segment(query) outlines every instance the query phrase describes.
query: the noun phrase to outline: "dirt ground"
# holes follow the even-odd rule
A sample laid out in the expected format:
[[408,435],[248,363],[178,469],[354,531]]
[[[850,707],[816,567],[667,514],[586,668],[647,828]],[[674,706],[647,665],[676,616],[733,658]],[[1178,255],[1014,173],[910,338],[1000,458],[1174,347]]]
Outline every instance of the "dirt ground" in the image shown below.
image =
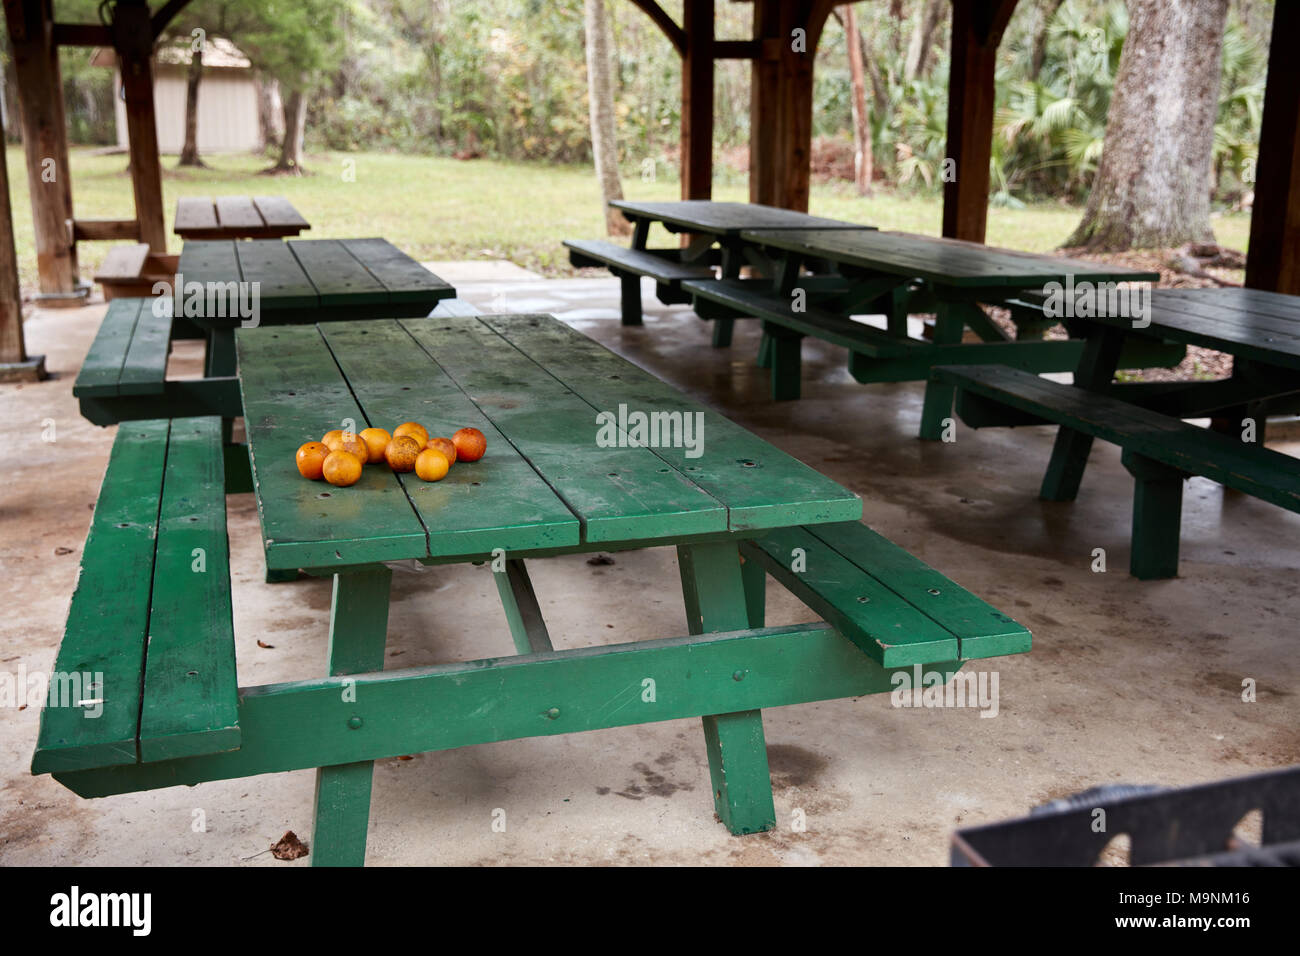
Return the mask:
[[[961,430],[952,445],[919,442],[920,383],[863,387],[849,379],[842,350],[806,343],[804,399],[775,405],[754,359],[759,330],[743,323],[729,352],[708,347],[708,326],[684,308],[660,308],[646,287],[647,324],[628,330],[619,326],[615,280],[491,280],[478,273],[456,282],[464,297],[492,311],[549,311],[862,495],[868,524],[1034,630],[1032,652],[973,665],[999,674],[999,715],[986,720],[974,709],[899,709],[885,695],[780,708],[764,714],[779,826],[769,833],[736,839],[713,818],[702,732],[696,719],[487,745],[377,762],[369,834],[369,864],[472,864],[945,865],[953,828],[1019,816],[1035,804],[1106,782],[1188,785],[1300,762],[1298,621],[1300,517],[1196,477],[1185,494],[1180,578],[1140,583],[1127,575],[1132,484],[1113,446],[1098,444],[1076,503],[1042,503],[1035,496],[1054,436],[1048,428]],[[104,307],[38,312],[26,325],[30,350],[48,355],[50,382],[0,388],[0,433],[12,454],[0,501],[0,662],[11,673],[52,667],[91,512],[114,433],[81,420],[69,390]],[[30,769],[40,703],[0,708],[0,864],[193,864],[289,866],[266,851],[288,829],[310,842],[314,773],[302,771],[85,801]],[[687,632],[672,548],[616,554],[613,564],[592,565],[582,556],[534,562],[530,570],[558,648],[675,636]],[[243,686],[323,674],[331,584],[320,579],[265,585],[255,506],[243,495],[229,502],[238,668]],[[504,655],[512,646],[487,568],[458,567],[395,575],[389,668]],[[770,583],[769,624],[794,623],[815,615]],[[182,342],[173,359],[177,371],[195,370],[196,355]],[[1106,573],[1092,571],[1094,548],[1106,549]],[[1243,701],[1244,680],[1257,683],[1255,701]]]

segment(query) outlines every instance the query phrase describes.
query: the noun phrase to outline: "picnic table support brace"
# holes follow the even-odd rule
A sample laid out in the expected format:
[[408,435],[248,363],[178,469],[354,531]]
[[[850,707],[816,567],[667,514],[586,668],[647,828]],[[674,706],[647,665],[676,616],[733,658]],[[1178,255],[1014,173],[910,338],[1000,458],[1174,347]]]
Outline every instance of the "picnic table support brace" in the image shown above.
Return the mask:
[[1131,542],[1130,573],[1141,581],[1176,577],[1178,569],[1183,485],[1187,473],[1136,453],[1126,448],[1122,454],[1122,464],[1135,478]]
[[[1056,436],[1052,456],[1040,490],[1040,499],[1052,501],[1072,501],[1076,497],[1094,437],[1070,428],[1061,427]],[[1122,331],[1109,327],[1097,328],[1087,339],[1074,378],[1074,385],[1095,392],[1105,392],[1109,387],[1118,364],[1124,336]]]
[[[771,830],[776,820],[760,709],[704,716],[702,720],[716,813],[734,836]],[[689,630],[691,635],[749,628],[752,609],[746,584],[753,584],[753,576],[744,572],[737,546],[732,543],[679,545],[678,556]],[[743,682],[746,671],[737,670],[732,679]]]
[[[392,570],[384,567],[353,572],[335,574],[330,629],[329,676],[383,670]],[[364,862],[373,773],[373,760],[319,768],[317,773],[313,839],[311,847],[313,866],[362,866]],[[340,700],[339,720],[354,730],[362,730],[361,718],[351,713],[348,700]]]
[[507,559],[504,570],[493,573],[506,616],[512,638],[519,654],[526,654],[550,651],[554,649],[533,588],[522,559]]

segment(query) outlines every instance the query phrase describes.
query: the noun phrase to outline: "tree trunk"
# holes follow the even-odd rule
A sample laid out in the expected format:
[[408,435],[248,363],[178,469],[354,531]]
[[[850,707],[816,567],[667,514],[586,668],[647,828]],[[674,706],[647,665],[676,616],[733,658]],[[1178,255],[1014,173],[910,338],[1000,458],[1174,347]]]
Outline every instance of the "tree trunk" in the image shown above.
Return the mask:
[[604,204],[607,234],[614,236],[630,233],[630,225],[620,212],[607,204],[612,200],[623,198],[618,165],[618,153],[615,118],[612,61],[612,36],[603,0],[584,0],[584,15],[591,137],[596,174],[600,183]]
[[918,13],[916,25],[910,37],[904,67],[904,80],[909,82],[926,73],[934,40],[943,12],[944,0],[925,0],[924,6]]
[[198,104],[199,90],[203,72],[203,52],[200,44],[197,49],[192,50],[187,80],[185,126],[185,139],[177,166],[203,167],[205,165],[199,155],[197,139],[198,121]]
[[846,4],[843,18],[851,77],[851,100],[854,135],[854,181],[859,196],[870,194],[873,174],[872,140],[865,88],[863,53],[853,4]]
[[300,89],[293,89],[284,102],[284,133],[281,143],[280,157],[271,172],[284,174],[301,175],[305,172],[302,166],[302,152],[306,112],[306,97]]
[[1103,153],[1083,219],[1066,244],[1102,251],[1118,251],[1134,248],[1164,248],[1214,239],[1209,219],[1212,145],[1220,81],[1220,57],[1229,0],[1128,0],[1130,24],[1109,109]]
[[1040,10],[1041,19],[1037,26],[1032,51],[1029,79],[1035,80],[1039,77],[1046,57],[1046,50],[1050,26],[1056,14],[1065,0],[1045,0]]
[[261,76],[258,83],[259,123],[263,149],[269,148],[272,144],[281,142],[284,135],[284,106],[281,99],[278,81],[271,77]]

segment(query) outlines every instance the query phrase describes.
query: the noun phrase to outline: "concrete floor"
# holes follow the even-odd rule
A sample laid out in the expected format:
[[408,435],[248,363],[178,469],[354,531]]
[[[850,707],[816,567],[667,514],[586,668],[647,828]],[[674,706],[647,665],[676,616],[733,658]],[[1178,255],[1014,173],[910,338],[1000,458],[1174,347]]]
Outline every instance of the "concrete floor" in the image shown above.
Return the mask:
[[[975,664],[1000,674],[1000,713],[982,720],[975,709],[895,710],[886,695],[777,709],[764,715],[779,824],[772,833],[733,839],[713,817],[701,729],[695,720],[503,743],[377,762],[369,837],[369,864],[945,864],[953,828],[1020,815],[1040,802],[1109,781],[1184,785],[1300,762],[1297,546],[1300,517],[1196,478],[1186,490],[1181,578],[1143,584],[1126,575],[1132,485],[1113,446],[1097,445],[1078,502],[1046,505],[1035,497],[1053,437],[1048,429],[960,431],[953,445],[917,441],[921,385],[861,386],[849,379],[842,351],[808,342],[802,401],[770,403],[764,374],[753,365],[758,330],[742,325],[730,352],[710,349],[707,327],[684,308],[661,308],[646,289],[647,324],[636,330],[619,326],[614,280],[532,280],[446,265],[441,271],[483,310],[551,312],[862,495],[867,523],[1033,629],[1033,652]],[[1,387],[0,435],[13,453],[0,499],[1,660],[5,669],[47,670],[53,665],[89,519],[114,433],[82,421],[69,389],[103,312],[102,307],[37,313],[26,325],[30,350],[47,354],[53,378],[45,384]],[[86,801],[28,770],[40,710],[38,704],[0,708],[0,864],[284,864],[264,852],[288,828],[310,840],[314,773],[305,771]],[[672,549],[620,553],[613,565],[592,566],[582,557],[536,562],[531,572],[559,648],[673,636],[686,632]],[[330,591],[327,580],[264,585],[256,513],[250,496],[229,499],[239,682],[257,684],[324,673]],[[465,567],[396,574],[389,640],[390,668],[512,653],[488,569]],[[771,585],[769,624],[811,620],[811,611]],[[176,372],[196,369],[196,356],[183,342],[173,359]],[[1108,573],[1089,570],[1097,547],[1106,549]],[[1241,700],[1246,677],[1259,685],[1256,703]],[[804,833],[790,826],[797,809],[807,815]],[[494,812],[505,811],[506,832],[493,831]],[[41,440],[53,420],[56,441]]]

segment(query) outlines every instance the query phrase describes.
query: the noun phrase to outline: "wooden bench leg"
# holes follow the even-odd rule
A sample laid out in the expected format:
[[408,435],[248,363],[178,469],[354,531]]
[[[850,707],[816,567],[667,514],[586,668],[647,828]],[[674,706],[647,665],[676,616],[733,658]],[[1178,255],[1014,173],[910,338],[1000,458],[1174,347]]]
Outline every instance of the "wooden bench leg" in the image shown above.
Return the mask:
[[712,344],[713,348],[725,348],[731,346],[734,327],[734,319],[726,318],[716,318],[713,322]]
[[527,654],[553,650],[552,643],[523,560],[519,559],[508,559],[504,571],[493,573],[514,643],[519,654]]
[[[383,568],[335,575],[330,631],[329,670],[330,676],[378,671],[383,669],[392,570]],[[364,864],[374,762],[362,762],[318,768],[311,856],[314,866],[359,866]],[[357,702],[340,701],[339,719],[351,726],[364,719]]]
[[1148,580],[1176,577],[1178,571],[1183,485],[1187,473],[1127,450],[1122,453],[1122,463],[1135,479],[1131,540],[1130,574],[1139,579]]
[[[731,833],[738,835],[765,831],[775,826],[775,811],[760,710],[710,715],[702,717],[715,809]],[[745,571],[735,544],[679,545],[678,556],[689,629],[692,634],[742,629],[750,625],[753,606],[747,597],[754,580],[754,569]],[[737,671],[733,679],[744,679],[744,671]]]
[[[924,441],[942,441],[944,429],[944,420],[953,416],[954,386],[928,381],[925,392],[919,436]],[[933,342],[936,346],[961,343],[964,325],[961,309],[956,306],[940,303],[935,322]]]
[[771,354],[772,350],[772,337],[765,330],[761,338],[756,363],[759,368],[770,369],[772,362]]
[[1053,452],[1040,489],[1040,498],[1049,501],[1072,501],[1076,498],[1093,442],[1093,436],[1062,426],[1058,430],[1054,443]]
[[770,382],[771,396],[774,401],[796,400],[801,396],[801,344],[803,336],[777,326],[765,326],[765,332],[772,342],[769,349],[770,367]]
[[742,554],[742,581],[745,597],[748,625],[752,628],[760,628],[765,626],[765,609],[766,571],[758,561],[745,558]]
[[643,325],[640,275],[625,274],[620,277],[621,283],[621,321],[623,326],[638,326]]

